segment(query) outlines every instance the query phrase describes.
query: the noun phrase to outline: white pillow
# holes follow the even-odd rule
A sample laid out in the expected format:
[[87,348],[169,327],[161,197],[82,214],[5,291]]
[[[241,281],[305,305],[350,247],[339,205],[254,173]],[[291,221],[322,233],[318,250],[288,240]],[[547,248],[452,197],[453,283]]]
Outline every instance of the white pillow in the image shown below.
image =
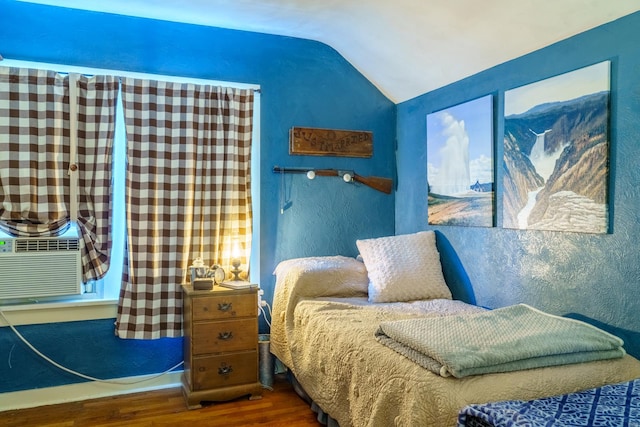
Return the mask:
[[368,297],[370,302],[391,302],[433,299],[452,299],[451,293],[444,279],[441,266],[439,253],[435,243],[435,233],[431,231],[423,231],[418,233],[362,240],[357,240],[356,244],[364,261],[369,276]]
[[363,263],[353,258],[342,256],[321,256],[291,259],[280,262],[273,273],[276,277],[276,290],[282,287],[289,293],[294,293],[301,297],[342,297],[365,296],[368,290],[368,278],[366,269]]

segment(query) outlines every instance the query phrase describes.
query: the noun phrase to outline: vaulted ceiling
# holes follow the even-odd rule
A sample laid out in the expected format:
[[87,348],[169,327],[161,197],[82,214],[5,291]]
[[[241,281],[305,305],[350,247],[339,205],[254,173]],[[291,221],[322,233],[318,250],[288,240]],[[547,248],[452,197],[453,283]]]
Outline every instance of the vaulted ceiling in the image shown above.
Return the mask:
[[639,0],[375,0],[64,0],[25,0],[44,4],[120,14],[296,37],[320,41],[334,48],[394,102],[401,102],[551,44],[555,42],[640,10]]

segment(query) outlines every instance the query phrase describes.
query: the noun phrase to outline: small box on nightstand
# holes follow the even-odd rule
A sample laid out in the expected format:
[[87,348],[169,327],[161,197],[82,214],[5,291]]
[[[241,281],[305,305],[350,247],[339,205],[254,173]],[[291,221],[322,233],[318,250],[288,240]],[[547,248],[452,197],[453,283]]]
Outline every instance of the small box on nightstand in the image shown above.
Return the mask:
[[213,289],[214,279],[210,278],[195,278],[192,285],[194,290],[211,290]]

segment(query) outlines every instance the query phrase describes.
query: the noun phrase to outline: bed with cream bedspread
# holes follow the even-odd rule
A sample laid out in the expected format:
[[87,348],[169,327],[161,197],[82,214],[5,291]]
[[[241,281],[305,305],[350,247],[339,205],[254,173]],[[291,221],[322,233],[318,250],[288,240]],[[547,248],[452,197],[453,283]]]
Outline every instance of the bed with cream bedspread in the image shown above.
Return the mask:
[[356,426],[456,426],[458,413],[465,405],[515,399],[528,400],[587,389],[640,377],[640,362],[628,355],[618,359],[523,370],[513,372],[477,375],[462,378],[444,377],[431,372],[376,341],[375,335],[381,322],[428,316],[441,316],[459,313],[476,313],[484,309],[459,301],[446,299],[391,303],[369,303],[366,296],[366,269],[352,259],[341,257],[325,257],[281,263],[276,271],[278,277],[274,301],[273,322],[271,332],[271,352],[289,368],[311,398],[343,427]]

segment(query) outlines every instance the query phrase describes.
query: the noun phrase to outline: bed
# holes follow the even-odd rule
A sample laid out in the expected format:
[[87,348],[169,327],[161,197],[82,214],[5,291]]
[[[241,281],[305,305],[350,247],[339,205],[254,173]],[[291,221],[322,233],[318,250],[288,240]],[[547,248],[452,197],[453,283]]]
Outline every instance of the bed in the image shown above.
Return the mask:
[[[449,370],[419,363],[412,356],[384,342],[389,337],[381,327],[446,320],[482,317],[493,311],[452,299],[443,277],[433,232],[421,232],[415,234],[357,241],[361,259],[339,256],[312,257],[287,260],[280,263],[274,271],[276,277],[271,334],[271,351],[286,367],[304,392],[320,410],[341,426],[455,426],[462,408],[483,403],[518,400],[525,401],[580,391],[640,378],[640,362],[625,353],[622,347],[604,351],[601,358],[590,356],[577,360],[545,362],[540,366],[534,365],[500,367],[497,372]],[[483,352],[474,350],[461,353],[473,356]],[[608,345],[617,337],[605,336]],[[476,357],[466,357],[475,362]]]

